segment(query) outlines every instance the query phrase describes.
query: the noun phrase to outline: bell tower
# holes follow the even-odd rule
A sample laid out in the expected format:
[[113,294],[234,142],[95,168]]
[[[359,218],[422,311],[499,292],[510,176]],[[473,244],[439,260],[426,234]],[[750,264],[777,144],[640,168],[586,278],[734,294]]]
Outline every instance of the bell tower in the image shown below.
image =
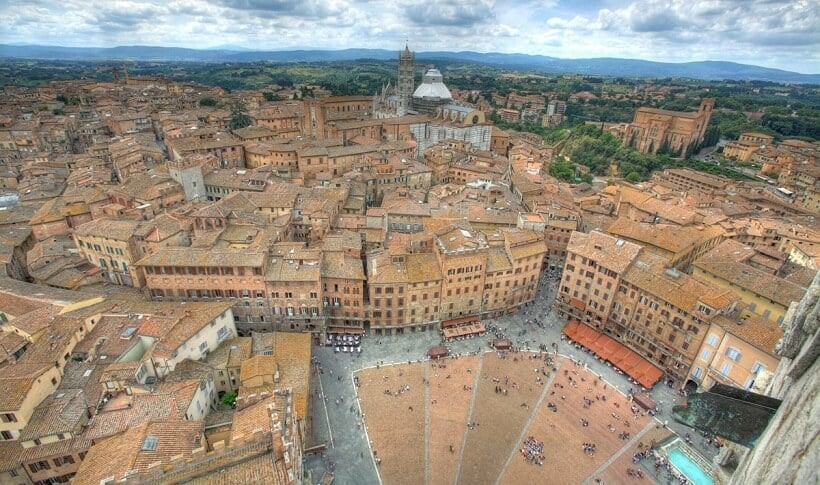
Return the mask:
[[399,54],[397,93],[398,97],[397,110],[397,115],[400,116],[406,115],[411,108],[412,104],[412,98],[414,87],[415,55],[409,49],[407,43],[404,50]]

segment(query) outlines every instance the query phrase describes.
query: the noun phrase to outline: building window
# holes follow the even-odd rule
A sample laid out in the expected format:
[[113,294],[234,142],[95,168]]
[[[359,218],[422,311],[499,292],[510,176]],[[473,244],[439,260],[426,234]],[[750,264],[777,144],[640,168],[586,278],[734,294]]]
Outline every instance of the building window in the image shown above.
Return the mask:
[[11,413],[2,413],[4,414],[0,414],[0,421],[5,422],[3,423],[13,422],[17,422],[17,420],[15,414]]
[[755,362],[751,370],[751,373],[757,375],[761,370],[765,370],[765,365],[759,362]]
[[693,372],[693,376],[694,378],[698,379],[700,378],[702,374],[702,370],[700,367],[696,367]]
[[728,376],[729,372],[730,372],[732,367],[731,364],[727,363],[724,363],[720,370],[720,373],[725,376]]
[[740,351],[734,348],[730,347],[726,351],[725,355],[730,359],[736,362],[740,361],[741,355]]
[[702,360],[708,361],[711,355],[711,351],[707,349],[704,349],[701,355]]
[[29,465],[29,469],[30,468],[32,472],[36,473],[42,470],[48,470],[51,468],[48,462],[46,461],[39,461]]
[[712,334],[710,334],[707,340],[707,344],[713,347],[717,346],[718,338],[716,335]]

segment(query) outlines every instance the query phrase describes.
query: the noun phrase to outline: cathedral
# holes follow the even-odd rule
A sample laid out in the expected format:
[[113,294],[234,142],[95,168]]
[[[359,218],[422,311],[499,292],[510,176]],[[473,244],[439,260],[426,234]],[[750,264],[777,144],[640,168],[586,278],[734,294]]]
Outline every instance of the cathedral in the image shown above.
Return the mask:
[[406,44],[404,51],[399,54],[398,73],[398,81],[395,87],[389,82],[383,87],[381,93],[375,95],[373,99],[372,113],[374,118],[378,119],[417,114],[425,114],[436,115],[439,108],[453,102],[451,93],[443,81],[443,77],[439,69],[431,68],[423,75],[421,84],[415,89],[415,56]]
[[438,69],[431,68],[426,71],[419,86],[415,87],[415,56],[406,45],[404,50],[399,53],[398,78],[396,87],[389,82],[373,97],[371,110],[373,119],[384,119],[415,115],[429,115],[428,121],[413,123],[411,131],[418,146],[419,156],[427,148],[445,139],[467,141],[477,150],[490,150],[492,127],[487,121],[484,113],[469,107],[454,104],[451,93],[443,81],[443,76]]

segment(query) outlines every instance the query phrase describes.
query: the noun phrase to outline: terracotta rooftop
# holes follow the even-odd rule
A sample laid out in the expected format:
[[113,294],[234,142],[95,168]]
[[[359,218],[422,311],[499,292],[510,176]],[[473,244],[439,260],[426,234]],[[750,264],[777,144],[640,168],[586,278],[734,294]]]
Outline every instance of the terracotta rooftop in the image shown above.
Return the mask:
[[714,322],[726,331],[766,353],[775,356],[775,347],[777,343],[783,336],[783,331],[778,324],[758,315],[750,314],[746,318],[738,319],[732,319],[721,316],[717,317]]
[[245,360],[242,364],[240,374],[240,380],[245,381],[259,376],[274,375],[276,372],[276,361],[273,355],[257,355]]
[[607,230],[610,234],[660,248],[675,254],[700,243],[719,237],[724,231],[718,226],[705,227],[701,226],[682,226],[667,224],[653,224],[637,222],[621,216],[612,223]]
[[269,281],[319,281],[321,272],[321,252],[318,250],[301,249],[294,246],[290,246],[281,244],[276,244],[272,249],[265,277]]
[[84,437],[97,441],[103,438],[114,435],[156,419],[186,419],[186,411],[192,400],[195,392],[199,385],[199,381],[187,381],[179,383],[160,384],[155,392],[146,394],[135,394],[131,396],[120,395],[126,397],[126,405],[110,409],[105,407],[89,421]]
[[279,389],[291,389],[293,393],[295,410],[299,419],[305,418],[308,406],[308,396],[310,377],[311,335],[306,333],[274,332],[273,337],[273,355],[279,367],[280,379],[276,386]]
[[88,412],[88,404],[81,389],[55,391],[36,407],[26,427],[21,431],[19,439],[25,441],[63,433],[74,433],[78,432],[83,419]]
[[[741,262],[739,258],[750,251],[742,244],[733,240],[727,240],[694,262],[695,267],[741,288],[766,298],[787,308],[794,301],[799,301],[805,293],[805,289],[793,283]],[[753,255],[755,250],[751,249]]]
[[262,267],[265,256],[263,252],[252,252],[242,249],[230,250],[226,249],[217,251],[209,249],[163,247],[153,254],[149,255],[134,264],[140,266],[207,267]]
[[220,469],[218,473],[212,473],[205,476],[193,479],[188,482],[191,485],[225,485],[275,483],[272,478],[276,476],[276,469],[272,455],[264,454],[243,462],[234,464],[230,466]]
[[[567,248],[567,254],[574,253],[580,256],[597,262],[601,265],[617,273],[623,273],[635,259],[641,251],[641,246],[630,242],[624,241],[597,231],[593,231],[589,233],[572,232]],[[576,260],[575,264],[580,265],[582,261]]]
[[33,370],[29,376],[9,377],[4,376],[0,378],[0,410],[7,411],[13,411],[18,409],[25,399],[34,384],[36,378],[48,369],[42,368]]
[[74,233],[79,236],[93,236],[122,241],[128,241],[133,235],[142,222],[138,220],[101,218],[90,221],[75,228]]
[[360,258],[349,256],[339,252],[331,252],[325,251],[322,256],[321,275],[324,278],[334,278],[364,280],[365,278],[362,261]]
[[24,451],[20,441],[9,441],[5,440],[0,442],[0,473],[12,470],[22,469],[22,455]]
[[90,291],[73,291],[29,283],[6,277],[0,277],[0,310],[5,312],[4,308],[9,308],[8,314],[14,316],[20,315],[45,304],[55,305],[58,312],[67,306],[85,301],[91,302],[100,297],[97,293]]
[[688,312],[696,310],[699,301],[716,310],[724,309],[739,297],[733,292],[695,278],[687,274],[667,268],[667,259],[651,253],[642,253],[622,276],[623,280],[675,306]]
[[486,270],[487,274],[504,271],[512,269],[512,263],[506,250],[503,248],[495,247],[497,248],[491,248],[488,254]]
[[[47,305],[17,316],[18,317],[13,319],[6,325],[18,329],[28,335],[34,336],[48,327],[56,316],[58,312],[57,308]],[[4,306],[0,303],[0,310]],[[10,311],[8,314],[13,315]]]
[[92,447],[81,464],[73,483],[95,485],[110,477],[118,480],[131,470],[144,471],[154,462],[169,463],[175,456],[190,457],[193,450],[203,446],[203,426],[201,421],[173,420],[155,420],[143,423],[126,431],[122,434],[108,439]]
[[210,323],[231,308],[233,302],[188,302],[177,315],[179,319],[156,343],[154,349],[154,355],[170,356],[179,348]]
[[208,364],[214,368],[222,369],[223,368],[239,368],[244,360],[250,358],[252,351],[252,337],[237,337],[225,341],[207,355],[206,359]]
[[24,448],[18,459],[24,462],[28,462],[43,459],[47,459],[56,456],[63,456],[86,451],[91,448],[93,441],[81,436],[49,443],[44,443],[40,445],[25,449]]
[[235,412],[233,418],[228,445],[233,445],[239,442],[240,446],[246,443],[241,443],[251,437],[257,429],[266,432],[271,432],[271,421],[270,412],[268,406],[274,404],[273,396],[271,395],[249,406]]
[[163,173],[155,172],[145,172],[131,175],[125,182],[118,186],[110,188],[109,191],[117,194],[122,194],[128,197],[139,200],[152,200],[161,196],[164,190],[173,189],[181,190],[181,186],[168,175]]
[[442,280],[442,274],[439,262],[434,253],[413,253],[405,255],[405,264],[407,281],[410,283],[419,282],[430,282]]

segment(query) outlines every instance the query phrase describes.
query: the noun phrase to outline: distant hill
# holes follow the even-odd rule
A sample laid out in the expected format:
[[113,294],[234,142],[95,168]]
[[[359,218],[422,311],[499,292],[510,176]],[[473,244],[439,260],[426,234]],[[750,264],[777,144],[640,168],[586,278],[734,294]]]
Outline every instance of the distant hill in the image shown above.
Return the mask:
[[[760,80],[787,83],[803,83],[820,84],[820,74],[805,74],[739,63],[719,61],[702,61],[683,63],[669,63],[617,58],[566,59],[537,55],[493,53],[432,51],[417,53],[417,60],[428,62],[438,60],[459,61],[490,65],[504,68],[554,73],[573,73],[602,76],[645,77],[675,77],[711,80],[733,79],[738,80]],[[53,46],[0,44],[0,58],[58,59],[71,60],[98,60],[184,61],[203,62],[252,62],[261,61],[284,62],[318,62],[356,60],[360,59],[395,60],[398,52],[381,49],[308,50],[254,51],[229,46],[206,50],[169,47],[137,46],[120,46],[109,48],[86,48]]]

